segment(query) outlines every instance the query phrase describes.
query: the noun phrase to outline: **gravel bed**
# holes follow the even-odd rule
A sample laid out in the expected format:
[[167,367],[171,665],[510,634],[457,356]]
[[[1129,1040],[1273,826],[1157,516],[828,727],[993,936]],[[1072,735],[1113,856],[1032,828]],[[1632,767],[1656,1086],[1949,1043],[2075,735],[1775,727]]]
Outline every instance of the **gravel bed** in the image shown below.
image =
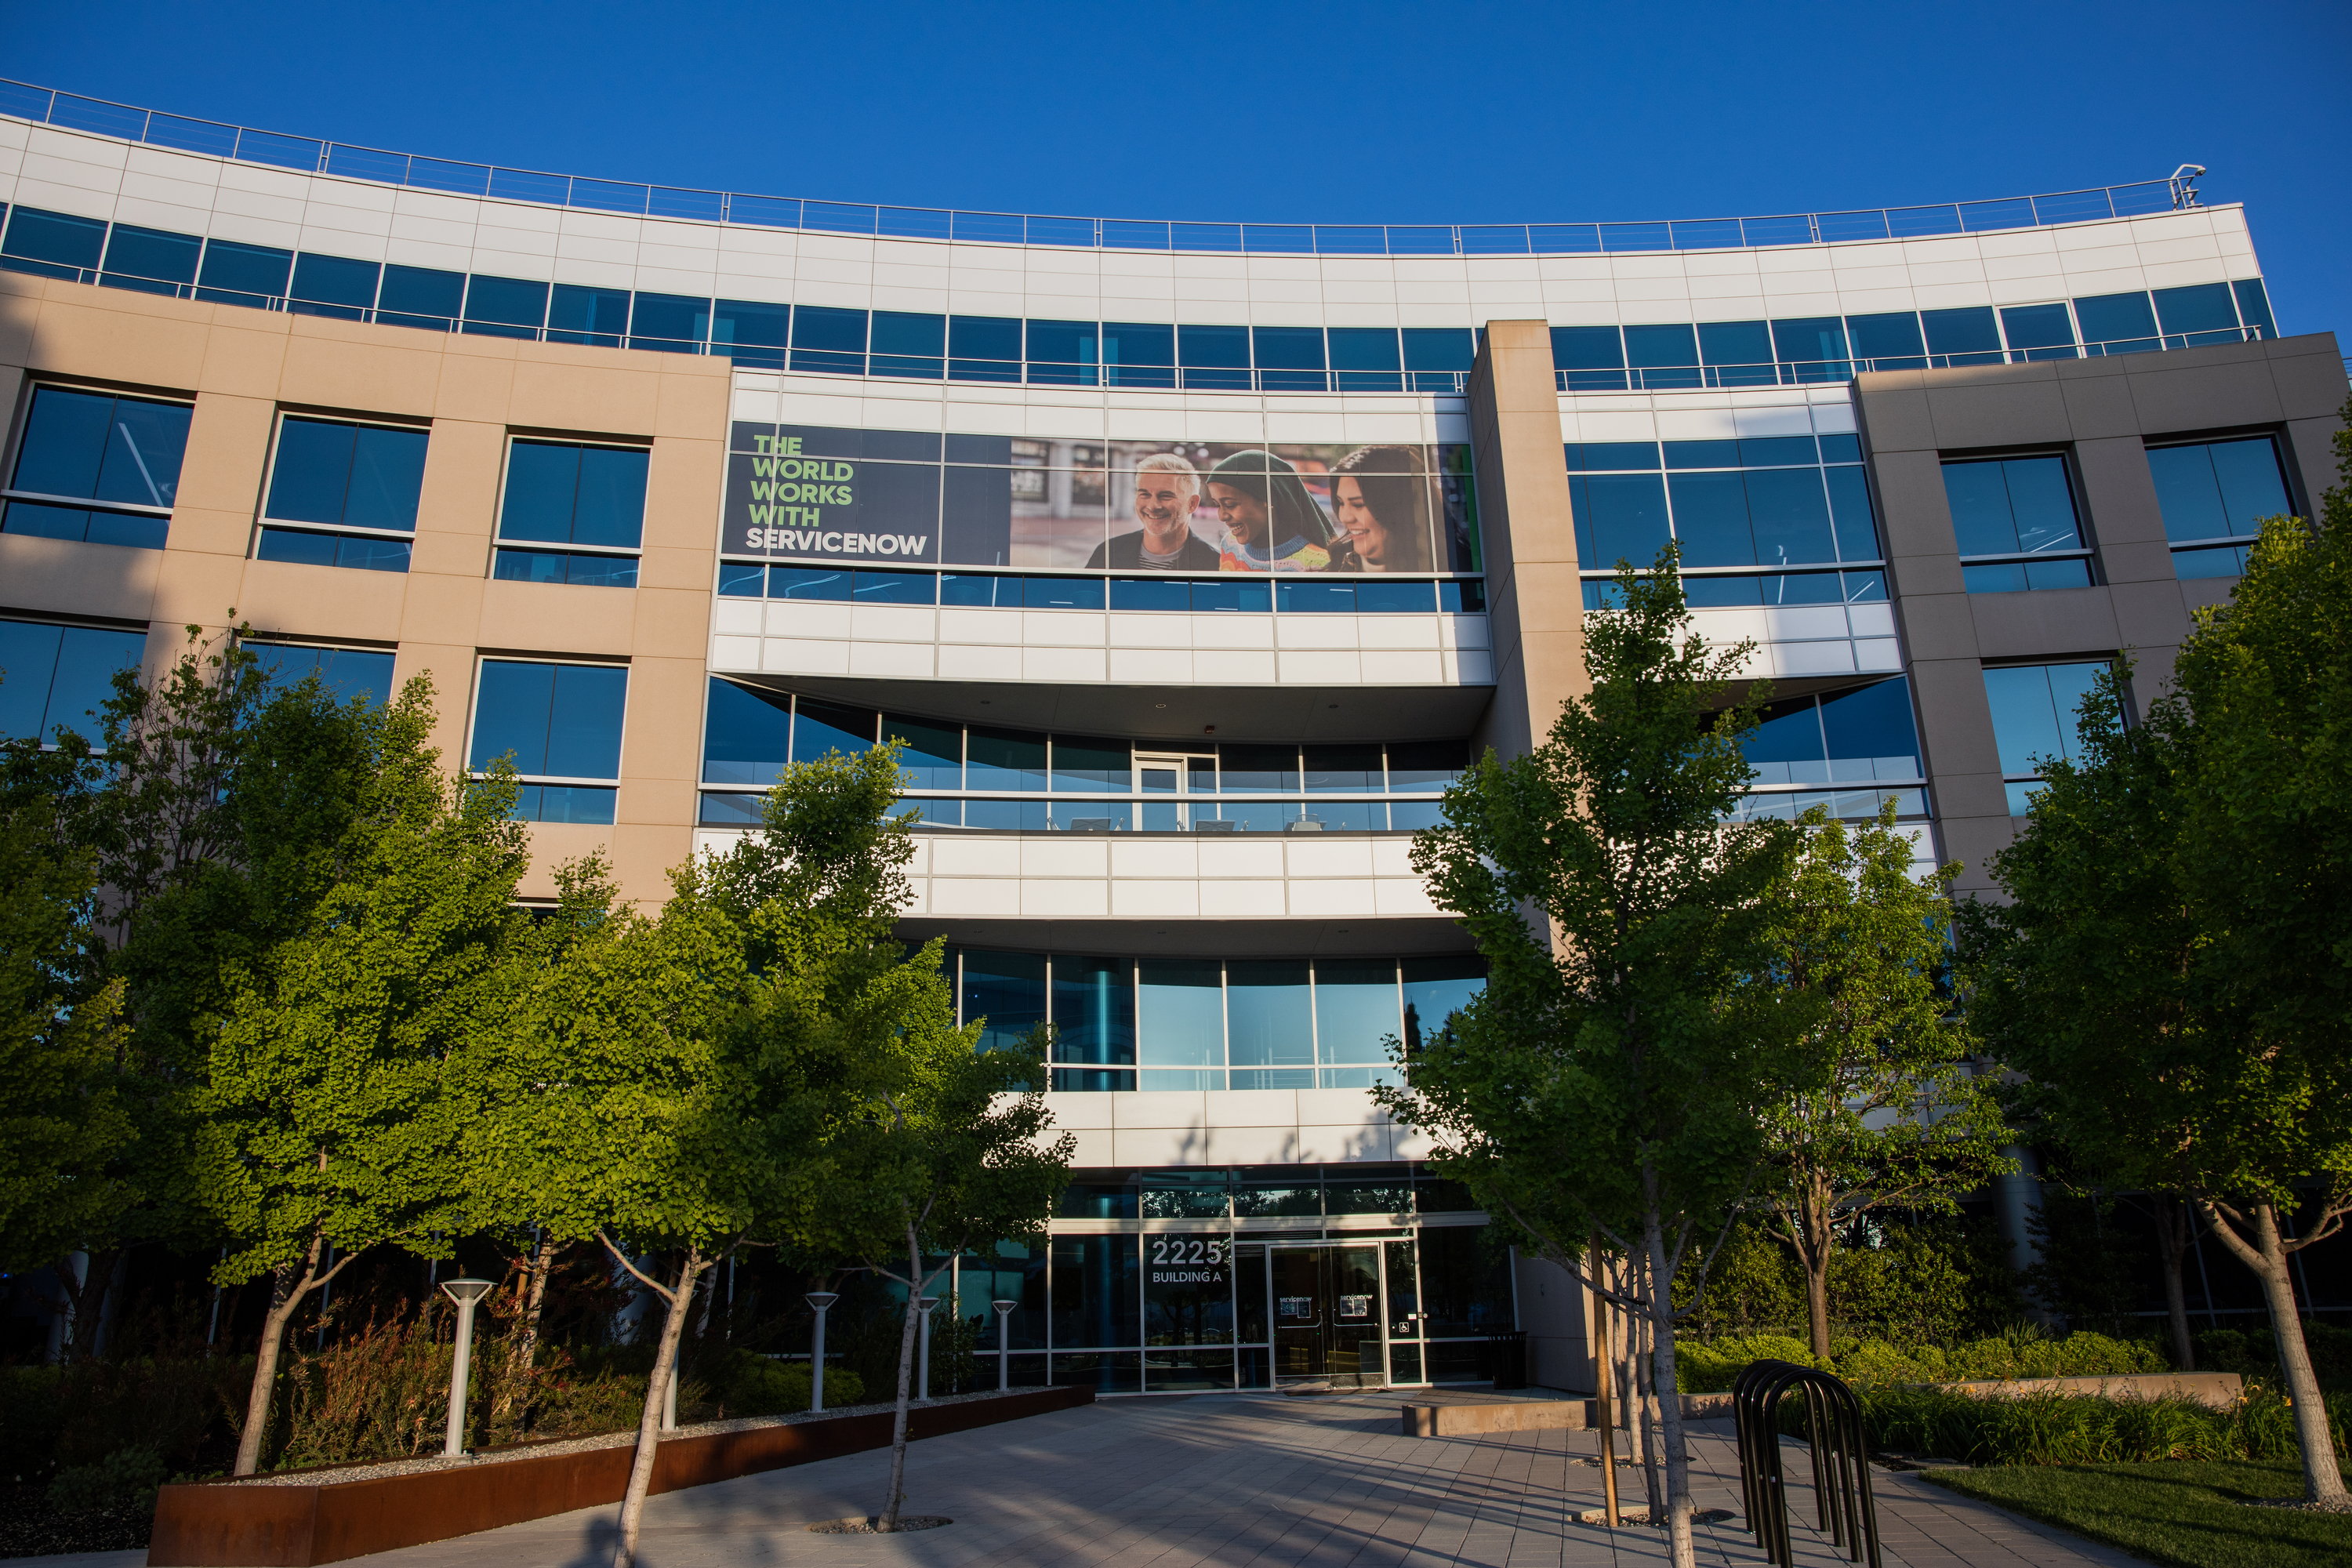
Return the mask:
[[[336,1484],[635,1445],[636,1433],[633,1430],[510,1446],[453,1458],[438,1455],[268,1473],[236,1482],[240,1485],[302,1486]],[[685,1426],[659,1435],[662,1441],[819,1421],[843,1416],[894,1412],[895,1402],[767,1416],[740,1418]],[[989,1400],[1043,1390],[1028,1388],[940,1396],[927,1402],[933,1406]],[[928,1407],[910,1404],[910,1409]]]

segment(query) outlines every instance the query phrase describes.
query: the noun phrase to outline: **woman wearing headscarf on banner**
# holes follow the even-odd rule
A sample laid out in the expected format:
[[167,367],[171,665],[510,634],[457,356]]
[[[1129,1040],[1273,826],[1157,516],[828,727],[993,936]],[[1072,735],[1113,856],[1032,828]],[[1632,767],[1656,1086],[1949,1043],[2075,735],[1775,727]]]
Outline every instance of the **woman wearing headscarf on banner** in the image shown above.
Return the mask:
[[1338,534],[1328,570],[1337,572],[1417,573],[1429,571],[1426,521],[1427,482],[1415,452],[1401,446],[1360,447],[1335,465],[1330,474]]
[[1221,551],[1220,569],[1226,572],[1305,572],[1327,570],[1331,556],[1332,532],[1328,521],[1290,463],[1264,450],[1253,449],[1232,454],[1218,463],[1208,475],[1207,489],[1227,534]]

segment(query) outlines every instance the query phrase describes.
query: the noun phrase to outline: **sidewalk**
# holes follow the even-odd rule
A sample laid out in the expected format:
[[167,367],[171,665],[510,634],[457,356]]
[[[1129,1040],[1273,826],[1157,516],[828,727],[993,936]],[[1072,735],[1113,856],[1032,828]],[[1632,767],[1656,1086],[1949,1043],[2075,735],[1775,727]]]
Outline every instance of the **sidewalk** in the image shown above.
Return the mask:
[[[950,1515],[952,1527],[897,1537],[809,1535],[807,1523],[876,1511],[887,1474],[887,1451],[830,1460],[652,1499],[640,1547],[645,1568],[719,1568],[749,1563],[1048,1568],[1090,1563],[1132,1568],[1240,1568],[1244,1565],[1602,1568],[1664,1563],[1664,1531],[1635,1525],[1612,1531],[1566,1522],[1572,1512],[1601,1504],[1591,1434],[1554,1431],[1446,1438],[1402,1437],[1398,1409],[1410,1394],[1380,1392],[1320,1397],[1226,1395],[1118,1401],[917,1444],[909,1449],[907,1512]],[[1916,1476],[1874,1471],[1887,1568],[2125,1568],[2135,1560],[1926,1486]],[[360,1560],[372,1568],[604,1568],[616,1510],[609,1506]],[[1727,1422],[1702,1425],[1693,1443],[1696,1505],[1738,1510],[1738,1473]],[[1698,1527],[1700,1563],[1727,1568],[1764,1562],[1738,1519]],[[1804,1568],[1828,1568],[1847,1559],[1811,1529],[1810,1494],[1792,1486],[1792,1533]],[[1620,1470],[1625,1501],[1640,1500],[1639,1476]],[[26,1561],[63,1568],[68,1559]]]

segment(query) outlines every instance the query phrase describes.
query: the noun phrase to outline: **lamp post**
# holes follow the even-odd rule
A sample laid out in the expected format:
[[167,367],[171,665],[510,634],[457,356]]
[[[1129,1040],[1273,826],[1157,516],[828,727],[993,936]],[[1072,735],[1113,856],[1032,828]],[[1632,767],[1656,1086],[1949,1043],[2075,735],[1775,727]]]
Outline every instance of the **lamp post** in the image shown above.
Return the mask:
[[919,1377],[918,1400],[928,1401],[930,1396],[929,1391],[929,1349],[932,1311],[939,1303],[940,1297],[923,1296],[917,1299],[917,1308],[920,1314],[919,1336]]
[[457,1305],[457,1312],[444,1457],[458,1457],[463,1455],[470,1360],[470,1346],[475,1311],[478,1301],[494,1288],[492,1280],[462,1277],[443,1282],[440,1288]]
[[998,1299],[992,1301],[992,1306],[996,1314],[999,1326],[999,1393],[1009,1390],[1009,1315],[1020,1304],[1014,1300]]
[[808,1292],[804,1298],[815,1311],[812,1362],[812,1413],[822,1412],[824,1408],[824,1382],[825,1324],[827,1309],[838,1300],[837,1293],[826,1291]]

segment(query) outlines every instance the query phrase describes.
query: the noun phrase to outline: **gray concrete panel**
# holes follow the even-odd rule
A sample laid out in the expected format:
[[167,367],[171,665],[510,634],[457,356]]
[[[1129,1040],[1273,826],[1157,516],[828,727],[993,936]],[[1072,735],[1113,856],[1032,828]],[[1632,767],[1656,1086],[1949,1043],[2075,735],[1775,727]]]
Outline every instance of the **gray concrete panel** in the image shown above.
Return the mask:
[[2332,418],[2339,415],[2346,401],[2347,381],[2341,349],[2333,332],[2278,341],[2263,345],[2284,418]]
[[1882,531],[1889,558],[1922,555],[1952,556],[1957,548],[1939,460],[1932,451],[1911,451],[1880,457],[1875,466]]
[[[2082,506],[2104,561],[2117,545],[2151,542],[2162,546],[2165,537],[2162,517],[2143,439],[2136,434],[2078,442],[2075,448],[2076,466],[2083,486]],[[2109,561],[2110,580],[2121,577]],[[2170,576],[2168,564],[2162,574]]]
[[2138,420],[2127,369],[2122,369],[2125,360],[2111,358],[2084,362],[2086,367],[2095,367],[2107,373],[2097,374],[2068,374],[2061,377],[2060,385],[2074,438],[2080,443],[2125,436],[2137,437]]
[[1980,657],[1986,659],[2030,658],[2045,653],[2110,652],[2118,643],[2116,616],[2108,588],[2096,586],[2081,589],[1969,595],[1968,599]]
[[[2149,374],[2132,377],[2132,393],[2138,413],[2140,432],[2151,437],[2202,431],[2277,424],[2285,415],[2271,364],[2258,361],[2200,366],[2155,366]],[[2150,359],[2164,360],[2170,355],[2152,355]]]
[[1933,451],[1937,445],[1933,421],[1925,390],[1926,372],[1872,373],[1856,378],[1861,428],[1874,464],[1892,453],[1920,450]]
[[1948,452],[2060,443],[2071,438],[2065,399],[2052,364],[2004,367],[2017,380],[1931,386],[1928,396],[1939,451]]
[[2300,493],[2294,498],[2302,515],[2315,516],[2322,510],[2326,491],[2343,484],[2333,439],[2343,422],[2334,416],[2324,418],[2291,420],[2284,426],[2286,464]]
[[1897,613],[1908,657],[1914,660],[1977,659],[1979,656],[1976,625],[1967,595],[1959,594],[1906,595],[1897,602]]
[[2113,647],[2138,649],[2142,658],[2151,658],[2160,648],[2168,664],[2171,652],[2192,628],[2182,597],[2182,584],[2173,582],[2151,581],[2118,585],[2110,590],[2114,605],[2116,637]]

